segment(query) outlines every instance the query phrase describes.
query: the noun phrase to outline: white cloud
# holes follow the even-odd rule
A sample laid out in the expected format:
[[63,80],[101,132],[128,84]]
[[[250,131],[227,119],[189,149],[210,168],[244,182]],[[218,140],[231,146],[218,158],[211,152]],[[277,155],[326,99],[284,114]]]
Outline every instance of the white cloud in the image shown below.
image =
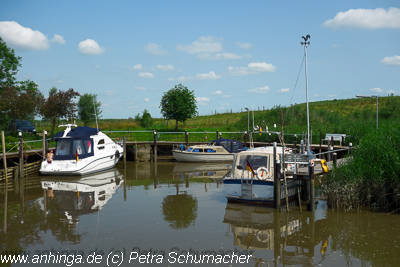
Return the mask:
[[169,64],[165,65],[157,65],[157,69],[164,71],[173,71],[175,69],[173,65]]
[[237,45],[242,49],[243,49],[247,50],[252,48],[254,46],[250,43],[246,42],[238,42]]
[[133,70],[141,70],[143,68],[142,64],[137,64],[133,66],[132,69]]
[[167,51],[161,47],[162,46],[156,43],[152,43],[150,42],[145,46],[145,50],[149,53],[155,55],[162,55],[167,54]]
[[144,102],[148,103],[150,100],[149,98],[144,98]]
[[147,89],[145,87],[141,86],[136,86],[136,88],[135,89],[139,91],[144,91]]
[[208,105],[208,104],[210,100],[208,97],[196,97],[196,101],[201,105]]
[[142,78],[154,78],[154,74],[150,72],[139,72],[138,76]]
[[380,88],[372,88],[369,90],[376,93],[380,93],[384,91]]
[[66,42],[63,36],[62,36],[58,34],[54,34],[53,39],[52,37],[52,42],[60,44],[65,44]]
[[247,65],[247,67],[234,67],[230,66],[228,67],[228,71],[232,73],[234,75],[245,75],[254,74],[262,72],[274,72],[276,69],[276,67],[269,63],[263,62],[252,62]]
[[268,86],[262,86],[264,87],[259,87],[247,90],[250,91],[248,92],[263,94],[267,93],[270,89]]
[[177,50],[188,52],[190,54],[199,54],[216,53],[222,51],[222,45],[220,41],[220,39],[210,36],[203,36],[201,37],[200,37],[189,45],[179,45],[177,46]]
[[394,56],[388,57],[384,57],[381,61],[381,63],[389,65],[400,65],[400,56],[396,55]]
[[386,9],[382,8],[377,8],[375,9],[351,9],[347,11],[337,13],[335,17],[324,22],[324,26],[334,28],[348,27],[351,28],[377,29],[388,28],[400,28],[400,8],[390,8]]
[[0,21],[0,36],[8,45],[13,46],[19,48],[30,50],[45,50],[49,48],[49,40],[44,34],[39,31],[33,30],[31,28],[25,27],[14,21]]
[[211,54],[209,53],[199,54],[196,56],[200,59],[211,60],[233,60],[240,59],[243,57],[239,55],[233,53],[223,52],[224,53],[219,53]]
[[216,74],[214,71],[210,71],[209,73],[201,73],[196,75],[196,78],[202,80],[213,80],[220,79],[221,77],[221,76]]
[[103,53],[104,52],[104,48],[100,47],[100,46],[95,40],[91,39],[87,39],[83,41],[82,41],[78,44],[78,48],[81,53],[83,54],[98,55]]
[[221,90],[217,90],[212,94],[215,95],[222,95],[222,91]]
[[290,91],[290,88],[283,88],[278,91],[281,93],[286,93]]

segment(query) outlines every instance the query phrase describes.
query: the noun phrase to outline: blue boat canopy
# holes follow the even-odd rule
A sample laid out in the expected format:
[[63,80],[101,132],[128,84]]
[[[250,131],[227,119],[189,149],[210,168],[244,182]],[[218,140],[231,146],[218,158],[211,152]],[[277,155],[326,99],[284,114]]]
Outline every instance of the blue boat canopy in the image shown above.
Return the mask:
[[[72,128],[71,131],[65,136],[72,138],[77,138],[86,139],[90,138],[91,135],[96,135],[99,131],[98,129],[84,126],[78,126],[80,127]],[[59,138],[63,137],[64,131],[60,131],[62,132],[57,132],[54,137],[55,138]]]
[[228,152],[232,153],[236,153],[247,149],[245,147],[244,148],[241,142],[237,140],[226,139],[220,138],[221,139],[213,140],[211,143],[215,145],[223,146]]

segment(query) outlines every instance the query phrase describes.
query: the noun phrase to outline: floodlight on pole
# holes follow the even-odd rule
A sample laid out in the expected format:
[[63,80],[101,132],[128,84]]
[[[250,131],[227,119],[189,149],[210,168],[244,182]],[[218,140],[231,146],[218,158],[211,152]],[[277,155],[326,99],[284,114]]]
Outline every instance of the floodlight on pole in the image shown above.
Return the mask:
[[378,102],[379,96],[377,95],[366,96],[360,95],[356,95],[357,98],[376,98],[376,130],[378,130],[379,120],[379,100]]
[[307,152],[309,153],[311,152],[310,147],[310,126],[309,111],[308,92],[308,79],[307,60],[307,48],[310,44],[310,42],[309,40],[311,37],[308,33],[305,38],[303,35],[302,38],[304,39],[304,43],[302,40],[301,45],[305,46],[304,47],[305,67],[305,72],[306,92],[306,98],[307,118]]

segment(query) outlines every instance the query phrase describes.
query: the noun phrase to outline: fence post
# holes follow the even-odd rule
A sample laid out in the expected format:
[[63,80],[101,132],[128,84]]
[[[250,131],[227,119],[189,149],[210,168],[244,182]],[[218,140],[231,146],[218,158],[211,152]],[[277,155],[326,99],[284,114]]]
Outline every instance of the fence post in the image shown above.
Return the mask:
[[153,159],[156,163],[157,159],[157,134],[156,130],[153,130],[153,152],[154,154]]
[[185,130],[185,143],[187,147],[189,144],[189,134],[187,130]]
[[276,209],[280,209],[281,205],[281,201],[280,182],[279,171],[278,169],[280,165],[281,164],[278,164],[276,159],[277,153],[276,148],[277,144],[275,141],[273,144],[273,158],[274,170],[273,174],[274,180],[274,206]]
[[219,138],[219,132],[220,131],[216,130],[216,140],[220,139]]
[[23,145],[22,132],[18,132],[19,140],[19,167],[18,178],[24,177],[23,176],[23,170],[24,170],[23,166],[24,162],[23,157]]

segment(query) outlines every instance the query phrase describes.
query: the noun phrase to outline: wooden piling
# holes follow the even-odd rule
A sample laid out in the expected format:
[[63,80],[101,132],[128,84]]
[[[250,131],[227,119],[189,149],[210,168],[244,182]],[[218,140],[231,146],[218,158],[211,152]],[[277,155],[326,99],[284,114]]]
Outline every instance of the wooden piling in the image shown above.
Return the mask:
[[319,154],[323,153],[322,152],[322,133],[320,130],[320,136],[319,140],[320,138],[319,147]]
[[153,150],[154,154],[153,159],[155,163],[157,160],[157,133],[154,129],[153,134]]
[[309,201],[308,210],[310,211],[314,211],[315,209],[315,193],[314,182],[315,184],[314,177],[314,167],[310,160],[308,168],[309,172],[309,192]]
[[219,132],[220,131],[216,130],[216,140],[220,139],[219,138]]
[[5,182],[4,202],[4,212],[3,231],[5,233],[7,233],[7,221],[8,203],[8,184],[7,165],[6,157],[5,140],[4,131],[1,132],[2,144],[3,163],[4,168]]
[[189,134],[187,130],[185,130],[185,145],[188,146],[189,144]]
[[137,161],[137,160],[138,152],[137,154],[138,146],[136,140],[135,142],[135,161]]
[[123,162],[124,170],[126,170],[126,154],[127,156],[126,149],[126,138],[124,135],[123,140]]
[[336,168],[337,166],[337,154],[335,151],[333,154],[333,167]]
[[247,131],[245,131],[243,135],[243,141],[245,148],[247,145]]
[[348,149],[349,155],[353,154],[352,153],[352,144],[350,141]]
[[46,152],[47,154],[46,147],[46,135],[47,133],[44,129],[43,134],[43,140],[42,149],[42,153],[43,161],[46,160]]
[[23,149],[23,141],[22,134],[23,133],[19,132],[19,150],[18,148],[19,154],[19,163],[18,178],[19,178],[23,177],[24,173],[24,168]]
[[274,206],[276,209],[280,209],[281,205],[281,197],[280,184],[279,169],[279,165],[276,158],[277,157],[277,153],[276,148],[277,144],[275,141],[273,144],[273,162],[274,170],[273,174],[274,180]]

